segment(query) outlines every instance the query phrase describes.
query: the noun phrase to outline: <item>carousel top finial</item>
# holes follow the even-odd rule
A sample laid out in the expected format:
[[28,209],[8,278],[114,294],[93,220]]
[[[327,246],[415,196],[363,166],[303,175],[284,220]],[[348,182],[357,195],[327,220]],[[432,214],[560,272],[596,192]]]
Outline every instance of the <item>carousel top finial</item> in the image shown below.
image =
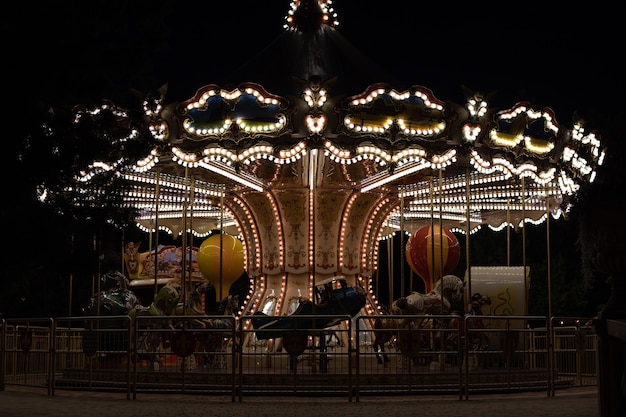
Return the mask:
[[290,9],[286,18],[285,28],[297,30],[303,32],[312,32],[317,30],[321,25],[325,24],[331,26],[338,26],[337,15],[333,9],[331,0],[295,0],[291,2]]

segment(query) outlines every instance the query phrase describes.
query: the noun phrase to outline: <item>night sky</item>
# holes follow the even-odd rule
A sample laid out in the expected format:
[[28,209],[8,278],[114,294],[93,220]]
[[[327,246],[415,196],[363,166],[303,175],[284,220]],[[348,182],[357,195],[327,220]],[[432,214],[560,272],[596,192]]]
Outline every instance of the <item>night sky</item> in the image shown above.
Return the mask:
[[[398,0],[356,2],[338,0],[333,3],[340,23],[337,29],[351,44],[409,85],[420,85],[430,88],[439,99],[463,102],[462,85],[489,93],[495,92],[494,102],[504,107],[524,99],[540,107],[552,107],[563,124],[569,125],[573,111],[585,112],[598,106],[623,107],[625,65],[621,56],[623,37],[621,25],[614,22],[620,14],[597,3],[589,3],[582,9],[544,11],[520,6],[509,8],[459,6],[444,2],[409,2]],[[13,16],[5,15],[7,50],[12,59],[5,61],[11,75],[9,86],[22,94],[28,92],[52,101],[67,97],[84,101],[126,94],[129,88],[150,89],[168,81],[172,100],[187,99],[202,85],[218,82],[272,43],[283,31],[284,17],[289,8],[288,0],[259,1],[245,0],[228,2],[204,1],[177,2],[77,1],[49,2],[36,6],[26,3],[15,5],[23,12]]]

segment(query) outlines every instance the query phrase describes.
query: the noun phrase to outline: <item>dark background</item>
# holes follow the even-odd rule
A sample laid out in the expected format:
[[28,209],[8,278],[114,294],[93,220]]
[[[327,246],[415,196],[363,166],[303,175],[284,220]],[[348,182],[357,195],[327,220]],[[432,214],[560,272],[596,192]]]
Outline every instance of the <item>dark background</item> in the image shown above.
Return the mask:
[[[69,108],[78,103],[93,104],[109,98],[121,106],[137,105],[131,89],[153,90],[168,82],[166,101],[181,101],[192,96],[201,85],[219,83],[270,45],[282,32],[289,1],[178,1],[157,2],[119,1],[67,1],[17,4],[2,16],[4,95],[2,110],[5,160],[2,165],[5,197],[1,212],[5,227],[5,261],[1,270],[0,314],[13,317],[77,314],[92,292],[94,277],[103,270],[120,267],[118,255],[123,239],[144,238],[138,231],[115,232],[96,222],[81,223],[59,216],[33,199],[38,169],[21,159],[25,139],[49,107]],[[355,47],[392,73],[402,86],[421,85],[430,88],[439,100],[464,103],[464,86],[490,94],[492,107],[507,108],[519,101],[530,101],[536,109],[551,107],[559,123],[570,129],[575,114],[581,117],[605,139],[614,155],[623,155],[624,86],[623,35],[617,7],[588,2],[583,10],[572,5],[548,11],[520,4],[510,7],[457,5],[446,2],[410,2],[395,0],[380,2],[337,0],[334,4],[341,25],[336,29]],[[582,282],[575,211],[570,218],[552,226],[552,260],[555,315],[592,315],[607,296],[606,277],[598,274],[590,284]],[[529,304],[530,314],[546,314],[545,227],[529,227],[527,246],[533,279]],[[473,245],[472,259],[481,259],[481,265],[500,264],[506,260],[504,236],[484,230]],[[520,253],[518,235],[514,252]],[[68,306],[70,291],[74,302]]]

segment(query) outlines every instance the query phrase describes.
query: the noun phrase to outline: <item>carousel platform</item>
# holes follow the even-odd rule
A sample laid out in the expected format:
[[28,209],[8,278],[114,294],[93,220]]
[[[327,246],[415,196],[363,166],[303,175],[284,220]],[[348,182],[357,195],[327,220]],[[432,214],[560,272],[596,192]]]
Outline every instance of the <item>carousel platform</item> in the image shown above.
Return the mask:
[[[117,369],[66,369],[55,377],[55,387],[59,389],[69,389],[103,391],[124,391],[130,389],[137,392],[206,393],[222,394],[241,393],[260,395],[265,394],[295,394],[346,395],[352,393],[380,395],[387,394],[441,393],[446,394],[458,392],[515,392],[548,390],[549,386],[548,369],[504,370],[483,369],[466,373],[456,370],[449,370],[445,372],[434,372],[426,368],[392,374],[383,368],[377,372],[295,372],[287,370],[283,372],[240,372],[236,370],[199,368],[186,371],[161,371]],[[574,387],[574,377],[560,376],[554,380],[554,388],[559,389]]]

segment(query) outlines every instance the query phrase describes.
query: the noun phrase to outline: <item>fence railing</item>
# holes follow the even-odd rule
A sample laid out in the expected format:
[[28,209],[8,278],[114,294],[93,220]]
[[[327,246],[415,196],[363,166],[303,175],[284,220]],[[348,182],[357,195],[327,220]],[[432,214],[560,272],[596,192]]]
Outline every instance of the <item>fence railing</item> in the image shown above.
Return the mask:
[[[471,393],[541,390],[552,396],[558,388],[597,385],[597,339],[585,318],[551,318],[532,316],[460,316],[448,315],[383,316],[314,316],[269,317],[185,316],[170,317],[148,316],[81,317],[3,320],[0,344],[0,390],[7,385],[39,387],[53,395],[57,389],[120,392],[133,399],[139,393],[155,392],[220,394],[238,398],[253,394],[338,395],[357,400],[361,394],[451,393],[467,399]],[[329,323],[333,326],[320,328],[319,323]]]

